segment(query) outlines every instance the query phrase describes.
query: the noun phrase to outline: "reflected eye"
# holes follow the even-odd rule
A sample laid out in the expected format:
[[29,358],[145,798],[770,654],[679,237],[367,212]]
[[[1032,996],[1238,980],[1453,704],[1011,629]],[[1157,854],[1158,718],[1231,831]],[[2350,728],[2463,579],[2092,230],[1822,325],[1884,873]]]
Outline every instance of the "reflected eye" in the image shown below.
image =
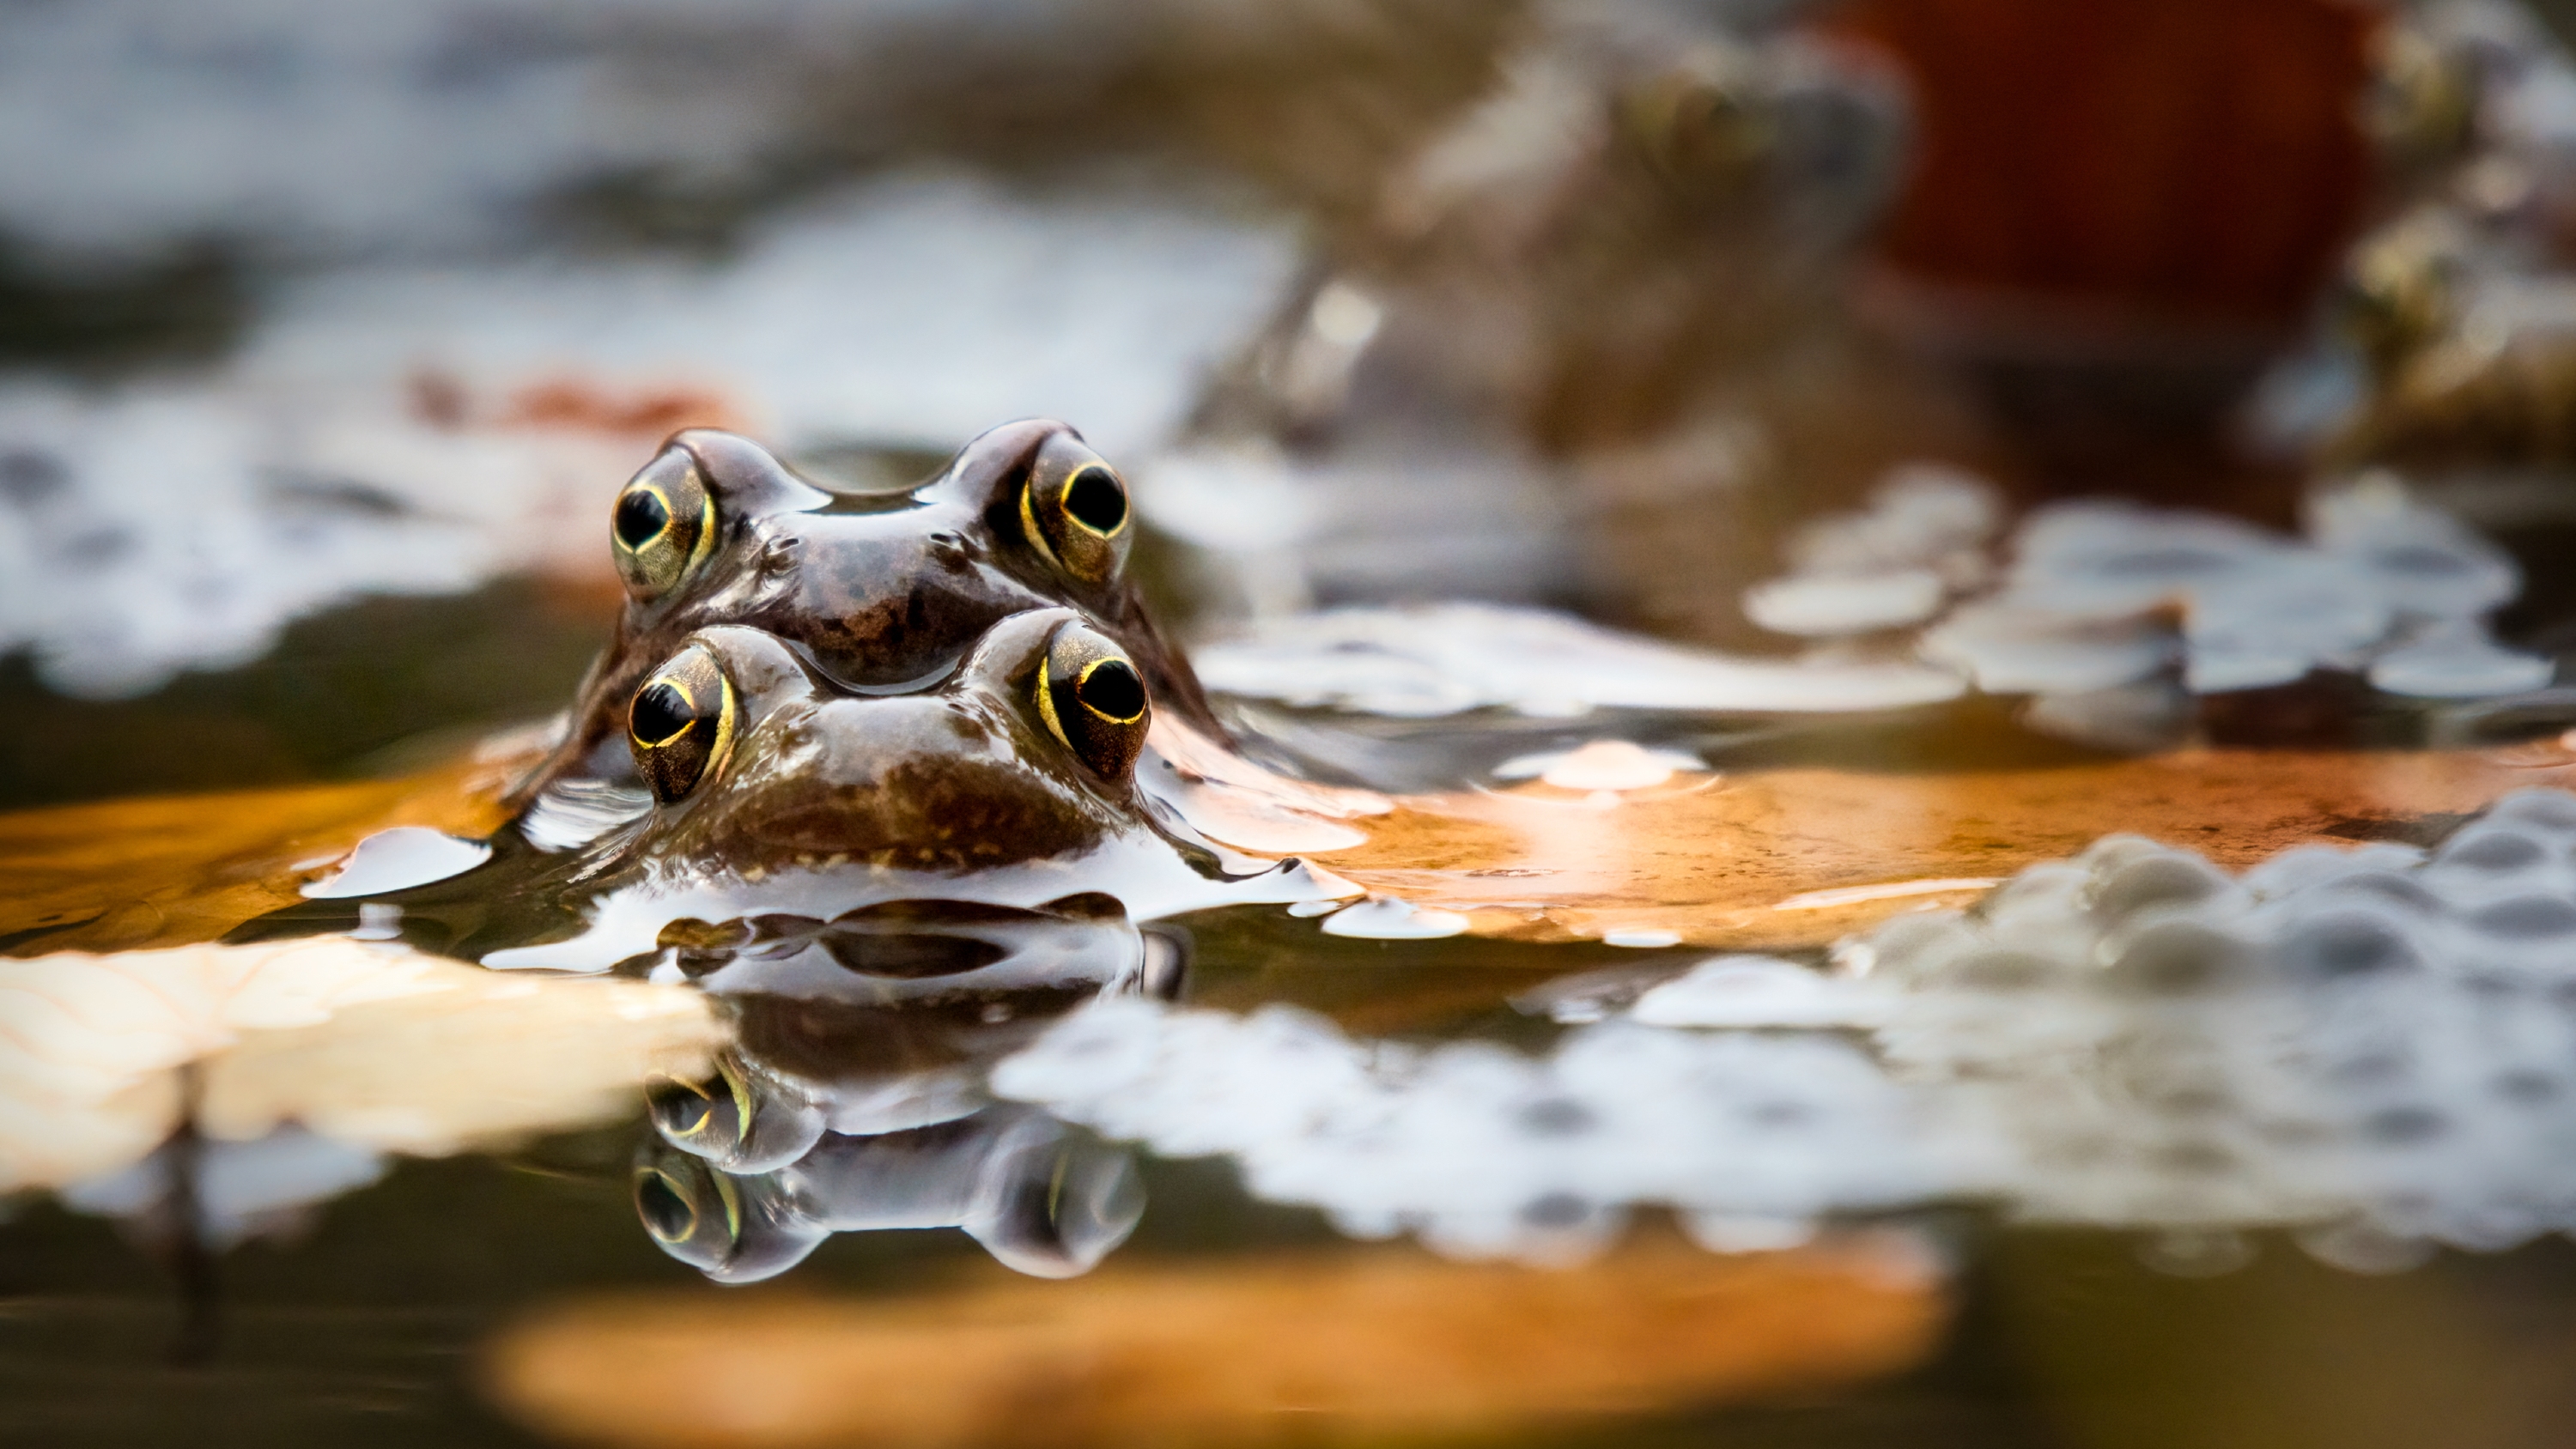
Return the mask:
[[732,1257],[744,1228],[741,1198],[730,1179],[689,1158],[675,1156],[637,1166],[632,1181],[633,1202],[645,1229],[668,1254],[704,1269],[718,1268]]
[[734,732],[738,707],[730,680],[707,648],[694,645],[680,652],[638,690],[630,705],[629,742],[639,770],[659,800],[669,804],[686,796],[725,753]]
[[697,1211],[676,1179],[661,1171],[648,1169],[638,1173],[634,1190],[639,1215],[652,1235],[662,1242],[684,1242],[695,1230],[698,1220]]
[[820,1139],[825,1125],[820,1111],[811,1103],[755,1082],[733,1058],[719,1057],[714,1078],[701,1082],[661,1075],[647,1084],[648,1113],[662,1140],[681,1151],[710,1162],[730,1174],[771,1171],[800,1159]]
[[1106,461],[1069,434],[1060,433],[1047,440],[1033,462],[1019,503],[1023,527],[1031,545],[1074,577],[1087,582],[1102,582],[1115,574],[1123,562],[1130,537],[1131,508],[1126,484]]
[[612,554],[629,591],[642,601],[656,598],[684,580],[712,549],[718,526],[714,500],[690,455],[683,448],[669,448],[637,474],[620,494],[612,513]]
[[1050,731],[1099,776],[1124,779],[1141,751],[1149,725],[1150,705],[1141,675],[1113,642],[1087,626],[1075,623],[1060,628],[1050,642],[1036,690],[1040,712]]

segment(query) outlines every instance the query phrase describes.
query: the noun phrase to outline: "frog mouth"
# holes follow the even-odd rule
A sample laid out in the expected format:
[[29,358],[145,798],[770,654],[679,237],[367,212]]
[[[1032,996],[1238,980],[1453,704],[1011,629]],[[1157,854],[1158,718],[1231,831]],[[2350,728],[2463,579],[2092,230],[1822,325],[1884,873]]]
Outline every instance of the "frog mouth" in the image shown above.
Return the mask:
[[1114,825],[1100,804],[1014,759],[936,754],[897,757],[858,777],[833,780],[785,777],[725,801],[701,830],[691,832],[715,859],[811,866],[850,864],[933,871],[968,871],[1008,863],[1081,854],[1099,845]]

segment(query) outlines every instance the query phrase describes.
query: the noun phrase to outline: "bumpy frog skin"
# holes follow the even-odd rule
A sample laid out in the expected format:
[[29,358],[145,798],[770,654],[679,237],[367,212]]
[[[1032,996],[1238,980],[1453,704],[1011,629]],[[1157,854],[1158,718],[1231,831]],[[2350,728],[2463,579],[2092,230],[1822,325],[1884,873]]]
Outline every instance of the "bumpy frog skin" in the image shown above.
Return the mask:
[[[1048,725],[1050,676],[1101,658],[1102,638],[1070,609],[1046,608],[1011,615],[985,633],[969,656],[935,688],[894,696],[845,695],[778,637],[738,625],[698,630],[638,694],[629,738],[662,799],[643,827],[603,841],[602,867],[677,874],[703,862],[727,862],[752,871],[845,864],[924,872],[965,871],[1034,858],[1080,856],[1142,822],[1131,778],[1149,707],[1139,700],[1115,720],[1071,697],[1053,711],[1064,738]],[[647,722],[656,693],[694,683],[699,716]],[[686,774],[659,771],[659,755],[675,749],[691,756]],[[691,730],[710,735],[702,747],[684,736]]]
[[840,494],[813,485],[745,438],[708,429],[682,432],[620,492],[610,516],[610,546],[629,593],[615,639],[583,683],[564,742],[516,792],[520,800],[563,778],[630,778],[624,729],[636,689],[697,630],[716,624],[756,628],[786,643],[835,687],[856,695],[907,693],[935,684],[957,666],[986,630],[1013,613],[1061,605],[1078,609],[1133,660],[1158,708],[1206,724],[1206,706],[1195,681],[1154,628],[1121,569],[1134,529],[1123,480],[1065,424],[1038,420],[1006,424],[976,438],[938,475],[906,493]]
[[[971,442],[937,478],[904,493],[845,495],[814,486],[744,439],[704,430],[681,433],[621,491],[610,513],[611,549],[630,595],[617,635],[584,684],[561,742],[515,791],[522,815],[485,868],[390,895],[412,940],[498,966],[637,970],[695,944],[689,932],[713,923],[806,918],[825,923],[884,901],[957,898],[1022,909],[1088,891],[1111,891],[1138,919],[1230,899],[1303,899],[1326,887],[1297,869],[1243,891],[1271,862],[1230,855],[1218,839],[1279,855],[1348,828],[1317,819],[1352,809],[1228,755],[1189,668],[1155,631],[1122,569],[1133,526],[1124,482],[1063,423],[1006,424]],[[310,925],[351,906],[288,913]]]

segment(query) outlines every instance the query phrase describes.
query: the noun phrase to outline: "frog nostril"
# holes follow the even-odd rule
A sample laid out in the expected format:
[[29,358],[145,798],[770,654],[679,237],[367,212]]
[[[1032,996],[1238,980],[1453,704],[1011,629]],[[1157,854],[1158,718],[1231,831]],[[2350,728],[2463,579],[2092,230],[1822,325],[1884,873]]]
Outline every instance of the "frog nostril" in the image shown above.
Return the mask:
[[1115,533],[1126,520],[1128,507],[1125,491],[1105,467],[1092,467],[1080,471],[1068,483],[1064,497],[1064,505],[1068,513],[1082,524],[1103,535]]
[[658,493],[648,488],[637,488],[628,492],[619,502],[615,510],[614,527],[618,540],[630,551],[641,549],[661,534],[670,522],[670,509]]

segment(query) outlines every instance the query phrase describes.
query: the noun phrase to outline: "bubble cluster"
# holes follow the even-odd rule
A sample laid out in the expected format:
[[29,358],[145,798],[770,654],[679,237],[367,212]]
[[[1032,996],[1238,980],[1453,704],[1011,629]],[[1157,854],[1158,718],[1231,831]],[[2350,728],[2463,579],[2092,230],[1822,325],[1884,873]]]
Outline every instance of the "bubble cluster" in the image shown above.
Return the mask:
[[1746,616],[1759,626],[1786,635],[1831,638],[1922,623],[1935,616],[1952,593],[1985,584],[1993,568],[1985,550],[2002,523],[2003,505],[1994,488],[1972,474],[1939,465],[1912,464],[1893,470],[1862,511],[1823,518],[1801,530],[1786,547],[1791,573],[1748,590],[1743,600]]
[[1916,1149],[1906,1097],[1851,1043],[1825,1038],[1695,1034],[1614,1021],[1572,1032],[1543,1059],[1481,1042],[1425,1048],[1350,1040],[1324,1019],[1276,1005],[1242,1017],[1127,1001],[1100,1001],[996,1069],[995,1089],[1172,1156],[1229,1154],[1259,1197],[1321,1207],[1341,1230],[1372,1239],[1410,1231],[1445,1253],[1552,1260],[1584,1255],[1616,1234],[1631,1203],[1667,1202],[1713,1247],[1796,1240],[1818,1214],[1840,1207],[1909,1201],[1938,1185]]
[[1898,469],[1864,511],[1822,519],[1791,542],[1792,573],[1746,590],[1742,605],[1757,624],[1820,646],[1796,660],[1734,656],[1642,639],[1541,610],[1485,604],[1350,608],[1278,615],[1195,651],[1203,679],[1220,693],[1390,717],[1435,718],[1490,708],[1543,718],[1615,709],[1750,713],[1889,709],[1953,698],[1967,689],[2030,697],[2033,726],[2122,748],[2166,743],[2191,720],[2191,696],[2288,685],[2322,669],[2359,675],[2388,695],[2467,699],[2538,689],[2552,680],[2554,661],[2496,643],[2485,618],[2520,592],[2521,575],[2510,557],[2446,514],[2414,502],[2393,479],[2379,475],[2312,499],[2305,533],[2293,536],[2213,515],[2094,500],[2059,503],[2031,513],[2001,549],[1989,549],[2001,506],[1987,486],[1948,469]]
[[1819,522],[1791,549],[1792,573],[1746,592],[1747,615],[1775,632],[1820,639],[1850,638],[1930,620],[1914,642],[1923,660],[1958,670],[1986,692],[2035,695],[2034,724],[2063,733],[2152,737],[2176,706],[2157,692],[2166,679],[2195,695],[2286,685],[2322,668],[2361,674],[2381,692],[2424,697],[2474,697],[2541,688],[2553,675],[2551,660],[2500,646],[2486,633],[2485,615],[2516,597],[2522,581],[2512,560],[2454,519],[2412,501],[2395,479],[2379,474],[2312,498],[2304,535],[2283,535],[2231,518],[2103,500],[2064,502],[2032,512],[2010,539],[2000,568],[1982,552],[1994,505],[1966,481],[1898,475],[1864,511]]
[[[2064,503],[2033,514],[2015,537],[2013,563],[1997,593],[1925,634],[1924,651],[1963,667],[1984,685],[2061,693],[2125,683],[2174,663],[2193,693],[2214,693],[2291,683],[2318,668],[2367,671],[2374,685],[2392,693],[2451,696],[2499,693],[2546,684],[2550,662],[2496,647],[2478,621],[2519,592],[2519,575],[2510,559],[2447,516],[2411,503],[2391,485],[2369,485],[2319,498],[2304,539],[2278,535],[2233,520],[2105,502]],[[2179,615],[2178,629],[2159,629],[2149,616],[2168,607]]]
[[1396,717],[1433,718],[1492,708],[1537,717],[1571,717],[1609,708],[1722,712],[1826,712],[1889,709],[1950,699],[1962,692],[1962,682],[1948,671],[1902,662],[1811,662],[1738,657],[1645,639],[1544,610],[1462,602],[1402,608],[1343,608],[1264,621],[1237,636],[1193,649],[1201,680],[1219,693]]
[[1232,1155],[1256,1195],[1320,1207],[1355,1234],[1413,1231],[1444,1251],[1546,1258],[1585,1252],[1615,1231],[1628,1204],[1670,1204],[1714,1246],[1779,1238],[1826,1214],[1945,1199],[1988,1200],[2027,1220],[2202,1233],[2291,1225],[2320,1256],[2354,1267],[2401,1267],[2430,1243],[2491,1250],[2576,1227],[2576,793],[2532,789],[2506,796],[2432,852],[2397,844],[2297,847],[2236,876],[2195,854],[2125,835],[2018,874],[1968,909],[1903,915],[1839,947],[1829,973],[1772,957],[1726,955],[1640,991],[1624,972],[1611,997],[1532,993],[1531,1008],[1579,1023],[1539,1058],[1484,1043],[1425,1048],[1351,1040],[1323,1020],[1277,1007],[1243,1017],[1117,1001],[1073,1017],[996,1073],[998,1090],[1173,1155]]
[[1969,911],[1898,919],[1849,951],[1865,989],[1888,1003],[1877,1041],[1893,1075],[1992,1120],[2017,1157],[2005,1188],[2025,1212],[2065,1220],[2174,1223],[2352,1220],[2390,1237],[2495,1249],[2576,1224],[2576,1113],[2568,1110],[2576,1058],[2576,795],[2535,789],[2508,796],[2431,854],[2400,845],[2295,848],[2234,879],[2198,857],[2131,837],[2109,837],[2072,862],[2030,869]]

